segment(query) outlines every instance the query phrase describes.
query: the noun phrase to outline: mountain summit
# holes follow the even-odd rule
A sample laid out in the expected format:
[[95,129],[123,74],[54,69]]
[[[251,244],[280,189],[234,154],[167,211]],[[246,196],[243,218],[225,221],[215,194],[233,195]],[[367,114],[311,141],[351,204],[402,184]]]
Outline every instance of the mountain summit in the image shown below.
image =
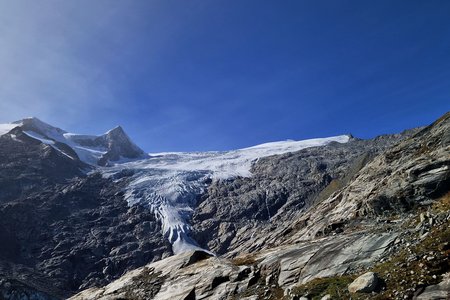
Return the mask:
[[[0,125],[0,135],[9,133],[12,130],[19,130],[29,137],[39,141],[50,146],[73,159],[78,159],[89,165],[105,166],[113,162],[123,161],[147,157],[146,153],[135,144],[131,140],[120,125],[101,135],[85,135],[70,133],[66,131],[48,124],[35,117],[30,117],[7,124]],[[74,156],[73,152],[77,153]],[[68,148],[74,151],[68,150]]]

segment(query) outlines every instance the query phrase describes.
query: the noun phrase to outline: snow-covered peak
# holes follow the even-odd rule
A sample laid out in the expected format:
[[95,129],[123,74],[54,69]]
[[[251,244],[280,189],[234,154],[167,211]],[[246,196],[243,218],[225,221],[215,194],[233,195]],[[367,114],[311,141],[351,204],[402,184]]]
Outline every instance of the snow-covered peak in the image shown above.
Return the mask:
[[42,135],[58,135],[66,132],[58,128],[52,126],[42,121],[35,117],[29,117],[10,123],[4,124],[0,124],[0,136],[6,134],[13,129],[19,127],[23,130],[28,131],[33,131]]
[[30,118],[25,118],[21,120],[13,122],[13,124],[16,124],[20,126],[23,130],[32,131],[48,136],[58,136],[62,134],[66,133],[66,131],[48,124],[35,117],[28,117]]
[[[73,149],[81,161],[91,165],[107,165],[110,161],[129,160],[139,158],[143,158],[147,156],[139,147],[134,144],[125,132],[122,127],[118,126],[101,135],[83,135],[71,133],[48,124],[35,117],[30,117],[8,124],[0,124],[0,135],[6,134],[14,128],[18,127],[28,136],[41,142],[51,146],[67,155],[66,151],[64,150],[66,145]],[[75,156],[71,158],[77,159]]]

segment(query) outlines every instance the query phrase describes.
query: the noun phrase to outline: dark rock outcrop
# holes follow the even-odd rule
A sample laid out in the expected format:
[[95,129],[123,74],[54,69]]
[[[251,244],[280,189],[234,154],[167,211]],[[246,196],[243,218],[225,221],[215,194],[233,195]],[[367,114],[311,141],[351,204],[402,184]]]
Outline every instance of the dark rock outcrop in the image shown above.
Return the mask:
[[0,136],[0,203],[20,197],[32,191],[38,190],[45,186],[49,187],[55,184],[63,183],[72,178],[85,176],[83,170],[87,170],[89,167],[78,159],[75,153],[70,149],[71,156],[68,156],[49,145],[43,143],[24,134],[22,128],[15,128],[8,134]]
[[[68,184],[55,185],[19,199],[0,205],[0,230],[4,247],[0,247],[0,258],[11,263],[24,265],[46,276],[53,285],[67,294],[94,285],[103,285],[127,271],[159,259],[170,254],[172,249],[161,234],[161,225],[149,211],[139,206],[129,207],[123,197],[120,184],[116,184],[109,179],[104,179],[97,173],[84,178],[74,179]],[[20,278],[24,274],[13,272],[8,274],[12,278]]]
[[143,158],[147,157],[147,154],[132,142],[121,126],[118,126],[105,134],[95,139],[94,142],[97,145],[105,147],[108,151],[104,154],[98,162],[98,165],[103,166],[107,165],[109,161],[117,161],[121,159],[130,159]]

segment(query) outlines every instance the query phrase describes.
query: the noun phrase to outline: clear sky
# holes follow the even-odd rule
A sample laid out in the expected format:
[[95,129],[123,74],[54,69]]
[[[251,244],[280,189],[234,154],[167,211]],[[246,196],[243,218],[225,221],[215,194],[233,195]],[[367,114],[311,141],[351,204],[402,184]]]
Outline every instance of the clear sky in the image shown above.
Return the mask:
[[350,133],[358,137],[369,138],[379,134],[397,132],[407,128],[428,124],[450,109],[450,0],[423,1],[403,0],[352,1],[204,0],[142,0],[12,1],[0,0],[0,124],[35,115],[47,122],[72,132],[100,134],[120,123],[142,149],[153,152],[164,151],[221,150],[239,148],[276,140],[314,138]]

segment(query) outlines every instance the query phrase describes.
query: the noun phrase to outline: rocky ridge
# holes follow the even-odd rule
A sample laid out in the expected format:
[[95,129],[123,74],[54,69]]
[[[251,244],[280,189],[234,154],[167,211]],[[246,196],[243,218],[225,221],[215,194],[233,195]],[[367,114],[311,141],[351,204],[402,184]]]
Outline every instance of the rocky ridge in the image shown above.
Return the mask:
[[[9,125],[14,126],[14,130],[19,131],[35,140],[52,147],[56,150],[74,160],[80,160],[88,165],[101,166],[105,166],[113,162],[124,160],[143,158],[149,157],[138,146],[134,144],[125,132],[122,127],[118,126],[102,135],[97,136],[91,135],[84,135],[69,133],[59,128],[50,125],[34,117],[17,121]],[[11,130],[8,135],[11,136]]]

